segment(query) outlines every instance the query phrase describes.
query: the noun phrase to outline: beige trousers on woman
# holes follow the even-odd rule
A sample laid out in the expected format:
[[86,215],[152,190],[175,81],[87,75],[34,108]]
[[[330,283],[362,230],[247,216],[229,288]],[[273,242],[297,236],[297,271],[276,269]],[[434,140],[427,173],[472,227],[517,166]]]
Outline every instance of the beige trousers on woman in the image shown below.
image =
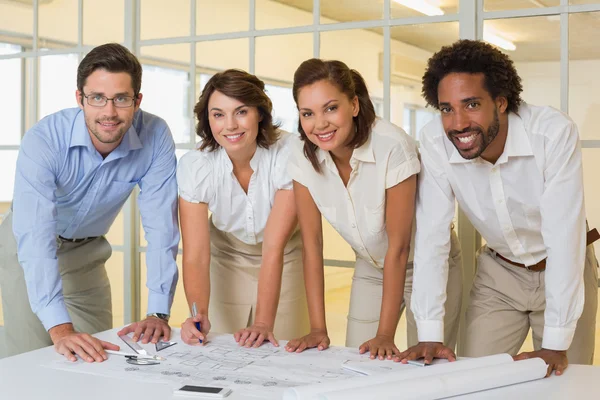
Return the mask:
[[[381,308],[383,287],[383,270],[360,258],[357,257],[352,285],[346,337],[346,347],[357,347],[366,341],[376,336],[378,327]],[[452,229],[451,238],[451,246],[449,260],[449,273],[447,287],[447,299],[445,305],[444,330],[445,345],[453,349],[456,345],[462,300],[462,259],[460,246],[456,233]],[[416,324],[410,305],[412,291],[413,271],[412,261],[407,266],[403,303],[401,313],[406,309],[407,315],[407,343],[409,347],[417,344],[418,340]]]
[[[242,328],[251,326],[255,322],[258,290],[258,281],[262,260],[262,243],[250,246],[236,238],[231,234],[218,230],[210,220],[211,255],[210,271],[211,279],[211,292],[209,306],[209,316],[211,323],[211,331],[217,333],[233,333]],[[288,340],[308,334],[310,328],[304,282],[302,256],[302,243],[299,231],[295,231],[285,248],[280,297],[275,321],[274,334],[278,340]]]

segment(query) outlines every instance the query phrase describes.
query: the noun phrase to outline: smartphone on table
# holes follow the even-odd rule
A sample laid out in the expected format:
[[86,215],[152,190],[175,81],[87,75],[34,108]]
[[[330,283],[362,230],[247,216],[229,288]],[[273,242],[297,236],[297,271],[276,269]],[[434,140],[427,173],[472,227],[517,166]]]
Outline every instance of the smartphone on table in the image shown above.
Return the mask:
[[226,397],[231,393],[231,389],[227,388],[223,388],[206,386],[186,385],[175,391],[175,395],[187,396],[196,398],[215,399],[222,399]]

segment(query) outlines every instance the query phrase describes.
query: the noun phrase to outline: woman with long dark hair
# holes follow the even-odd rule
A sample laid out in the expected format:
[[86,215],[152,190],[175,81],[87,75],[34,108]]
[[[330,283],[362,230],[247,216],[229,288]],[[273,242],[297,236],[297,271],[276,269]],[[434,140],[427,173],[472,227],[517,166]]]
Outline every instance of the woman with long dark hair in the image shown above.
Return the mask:
[[[311,334],[288,342],[287,351],[301,351],[312,346],[323,350],[329,346],[324,307],[323,240],[321,220],[322,215],[351,246],[357,255],[352,286],[346,338],[346,346],[359,347],[361,353],[369,351],[372,358],[389,359],[400,353],[393,340],[404,304],[408,310],[408,344],[417,343],[416,324],[409,307],[412,278],[412,259],[411,248],[417,181],[420,165],[416,144],[401,128],[377,118],[364,80],[360,74],[342,62],[311,59],[301,64],[294,76],[293,94],[300,114],[299,129],[301,137],[292,147],[288,170],[294,182],[294,189],[304,248],[304,271],[311,326]],[[448,299],[446,303],[446,343],[453,347],[455,343],[461,304],[462,288],[460,251],[453,233]]]

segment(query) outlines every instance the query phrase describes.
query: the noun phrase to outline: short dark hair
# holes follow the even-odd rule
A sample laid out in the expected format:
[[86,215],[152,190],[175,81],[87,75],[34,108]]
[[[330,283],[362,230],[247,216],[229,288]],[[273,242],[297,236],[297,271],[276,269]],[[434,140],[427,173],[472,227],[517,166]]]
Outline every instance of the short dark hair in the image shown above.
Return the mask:
[[194,108],[194,112],[198,121],[195,133],[202,139],[200,150],[208,149],[212,152],[220,147],[214,137],[210,127],[208,104],[211,96],[216,90],[249,106],[257,108],[261,119],[259,123],[257,139],[257,145],[266,149],[278,140],[279,136],[278,125],[273,124],[272,111],[272,103],[265,91],[265,83],[255,76],[244,71],[236,69],[229,69],[212,76],[206,84],[198,101]]
[[[359,113],[354,119],[354,124],[357,132],[347,146],[357,148],[363,145],[369,138],[376,115],[374,107],[369,95],[366,83],[358,71],[349,68],[345,63],[335,60],[324,60],[313,58],[303,62],[294,73],[293,96],[297,105],[299,91],[304,87],[322,80],[328,81],[335,86],[351,100],[357,95],[359,103]],[[297,128],[304,143],[304,153],[316,171],[320,173],[321,169],[316,156],[317,145],[308,140],[300,122]]]
[[108,43],[96,47],[89,52],[83,59],[78,67],[77,76],[77,89],[82,93],[88,77],[99,68],[113,73],[124,72],[130,75],[131,79],[134,96],[138,95],[141,89],[142,71],[141,65],[136,57],[125,47],[116,43]]
[[484,86],[494,100],[500,95],[507,98],[508,105],[507,110],[516,113],[522,101],[520,94],[523,90],[520,78],[511,59],[499,50],[485,42],[472,40],[460,40],[451,45],[443,47],[429,59],[427,69],[422,80],[423,85],[422,93],[427,103],[439,110],[438,87],[441,80],[450,73],[462,73],[477,74],[482,73],[484,77]]

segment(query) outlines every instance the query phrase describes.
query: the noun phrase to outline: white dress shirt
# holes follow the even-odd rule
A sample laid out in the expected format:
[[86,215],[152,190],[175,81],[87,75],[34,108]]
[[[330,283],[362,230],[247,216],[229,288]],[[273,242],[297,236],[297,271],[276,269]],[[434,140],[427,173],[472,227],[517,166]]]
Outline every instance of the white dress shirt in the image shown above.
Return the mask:
[[355,149],[350,160],[352,171],[346,188],[329,153],[317,148],[317,157],[322,168],[321,173],[316,172],[303,152],[303,142],[299,139],[294,139],[288,169],[291,178],[308,188],[316,205],[323,216],[354,250],[357,256],[379,268],[383,268],[384,260],[388,245],[385,221],[385,190],[390,188],[418,173],[420,169],[416,144],[402,129],[384,120],[377,120],[374,124],[370,138],[360,147]]
[[463,159],[446,136],[439,116],[423,128],[421,146],[422,171],[419,177],[419,191],[417,203],[417,224],[412,309],[417,322],[419,341],[443,341],[443,320],[450,240],[448,231],[439,227],[450,226],[455,210],[455,198],[471,222],[492,249],[508,259],[521,264],[533,265],[547,257],[545,277],[546,310],[542,348],[564,351],[570,346],[578,319],[582,312],[584,300],[583,271],[585,258],[586,236],[581,152],[577,128],[569,117],[550,107],[539,107],[522,104],[517,114],[508,114],[508,135],[503,153],[494,165],[480,158],[469,160]]
[[234,174],[232,162],[223,147],[211,152],[207,151],[193,150],[185,154],[180,160],[177,171],[177,179],[180,197],[189,202],[196,203],[207,203],[212,215],[212,220],[216,228],[221,231],[233,234],[236,238],[249,245],[254,245],[262,242],[265,227],[278,190],[292,190],[292,182],[286,171],[289,154],[289,142],[292,136],[288,133],[281,131],[281,138],[267,149],[258,146],[250,162],[253,171],[246,194]]

